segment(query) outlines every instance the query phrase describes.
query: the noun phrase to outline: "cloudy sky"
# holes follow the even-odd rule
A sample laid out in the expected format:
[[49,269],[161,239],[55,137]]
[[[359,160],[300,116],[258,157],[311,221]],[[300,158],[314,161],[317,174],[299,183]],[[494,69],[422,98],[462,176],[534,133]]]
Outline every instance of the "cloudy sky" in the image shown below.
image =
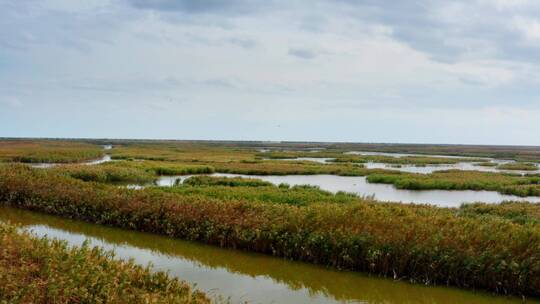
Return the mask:
[[509,144],[540,145],[540,0],[393,1],[357,0],[289,0],[285,1],[223,0],[0,0],[0,136],[280,140]]

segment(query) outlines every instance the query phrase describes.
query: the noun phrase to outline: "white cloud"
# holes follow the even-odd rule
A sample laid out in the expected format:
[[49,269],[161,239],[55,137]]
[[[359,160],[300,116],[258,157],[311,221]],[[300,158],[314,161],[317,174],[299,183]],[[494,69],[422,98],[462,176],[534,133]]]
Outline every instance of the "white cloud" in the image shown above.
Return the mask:
[[[244,124],[256,125],[261,137],[270,136],[275,123],[294,125],[296,140],[319,133],[338,139],[361,140],[367,134],[354,138],[345,124],[355,124],[356,131],[371,126],[377,116],[380,123],[403,129],[401,136],[420,131],[434,121],[427,116],[444,111],[455,111],[455,117],[497,117],[501,111],[487,111],[485,107],[496,107],[512,114],[504,124],[499,120],[484,121],[496,131],[498,123],[512,129],[512,123],[522,126],[516,118],[523,108],[537,116],[540,77],[539,54],[540,25],[534,14],[536,5],[529,1],[458,1],[451,4],[425,0],[409,3],[334,1],[265,2],[264,8],[251,2],[249,9],[240,9],[246,1],[236,0],[229,8],[222,5],[205,7],[203,2],[191,7],[189,2],[159,1],[151,5],[144,1],[96,0],[82,4],[65,0],[49,0],[39,4],[0,4],[0,96],[19,96],[14,99],[0,99],[10,110],[0,115],[4,123],[18,119],[22,125],[24,112],[62,113],[69,106],[79,112],[81,122],[98,120],[104,108],[118,117],[118,126],[111,122],[111,127],[127,134],[134,115],[149,116],[161,121],[182,119],[202,125],[197,135],[210,138],[217,132],[210,127],[222,123],[228,127],[220,131],[240,131],[256,138]],[[466,130],[448,122],[441,133],[454,141]],[[181,137],[190,133],[158,122],[152,129]],[[373,138],[391,139],[392,130],[374,132]],[[20,128],[32,129],[32,124],[48,119],[39,116]],[[465,126],[478,127],[475,121],[465,121]],[[328,122],[325,127],[316,127],[318,121]],[[408,119],[416,122],[408,128]],[[507,137],[500,140],[510,142],[513,138]],[[414,140],[422,140],[421,132]],[[139,116],[137,124],[146,119]]]

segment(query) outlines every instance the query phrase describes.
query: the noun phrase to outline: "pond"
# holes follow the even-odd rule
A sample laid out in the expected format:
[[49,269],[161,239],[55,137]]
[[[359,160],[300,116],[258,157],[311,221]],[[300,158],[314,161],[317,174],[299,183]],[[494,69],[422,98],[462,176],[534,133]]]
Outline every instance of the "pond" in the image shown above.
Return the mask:
[[[312,185],[334,193],[340,191],[350,192],[363,196],[374,196],[375,200],[384,201],[423,204],[430,204],[442,207],[458,207],[463,203],[479,202],[490,203],[500,203],[504,201],[526,201],[540,203],[540,197],[520,197],[512,195],[506,195],[493,191],[451,190],[411,190],[397,189],[393,185],[385,184],[376,184],[368,183],[365,177],[359,177],[327,175],[284,175],[266,176],[248,175],[215,173],[210,176],[227,177],[239,177],[259,179],[270,182],[276,185],[283,183],[291,185]],[[155,185],[167,187],[176,185],[183,182],[190,175],[181,175],[177,176],[160,176]],[[130,185],[129,188],[140,189],[144,185]]]
[[29,230],[38,236],[46,236],[67,241],[71,245],[80,245],[87,239],[91,245],[101,246],[108,250],[113,250],[118,258],[127,259],[132,258],[138,264],[147,265],[150,261],[156,270],[168,271],[170,275],[179,277],[211,295],[230,298],[231,303],[247,302],[252,303],[414,303],[448,303],[521,303],[521,299],[496,296],[481,292],[476,292],[444,287],[432,287],[417,285],[370,276],[360,273],[341,271],[299,262],[295,262],[269,256],[219,248],[202,244],[174,239],[162,236],[102,226],[6,207],[0,207],[0,221],[8,221],[22,225],[23,229]]

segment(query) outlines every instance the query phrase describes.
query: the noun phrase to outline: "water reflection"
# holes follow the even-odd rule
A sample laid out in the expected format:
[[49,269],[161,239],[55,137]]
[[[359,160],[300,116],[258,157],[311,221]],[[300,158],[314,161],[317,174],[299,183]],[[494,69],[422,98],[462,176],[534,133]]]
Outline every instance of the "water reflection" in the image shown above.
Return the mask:
[[362,151],[348,151],[350,152],[346,152],[343,154],[352,155],[375,155],[395,157],[396,158],[412,156],[413,157],[426,157],[445,158],[449,158],[470,159],[477,159],[482,158],[480,159],[490,160],[491,158],[474,157],[464,156],[446,155],[424,154],[401,153],[382,152]]
[[540,170],[534,170],[529,171],[521,170],[502,170],[495,167],[484,166],[480,166],[474,163],[466,162],[461,162],[453,164],[435,165],[415,166],[417,165],[397,165],[382,163],[371,162],[369,163],[363,163],[364,167],[371,169],[388,169],[412,173],[428,174],[432,173],[436,171],[451,170],[474,171],[489,172],[493,172],[513,174],[522,175],[531,174],[535,174],[540,173]]
[[299,157],[295,158],[263,158],[263,160],[270,160],[289,161],[308,161],[320,163],[329,163],[335,160],[335,158],[325,158],[307,157]]
[[[494,172],[516,174],[520,175],[533,174],[540,174],[540,169],[536,170],[509,170],[499,169],[495,166],[479,166],[478,163],[472,162],[460,162],[453,164],[416,165],[412,164],[395,164],[375,162],[369,162],[361,164],[368,169],[390,169],[404,172],[426,174],[432,173],[436,171],[449,170],[479,171],[486,172]],[[343,153],[349,155],[363,155],[370,156],[374,155],[383,156],[388,156],[396,158],[406,157],[410,156],[417,157],[451,158],[458,159],[482,159],[486,162],[491,162],[498,165],[516,162],[513,160],[509,160],[489,158],[483,158],[462,156],[442,155],[420,154],[394,153],[359,151],[351,151]],[[297,157],[299,158],[275,159],[271,160],[294,161],[303,161],[303,160],[321,163],[332,163],[335,158]]]
[[[81,162],[77,164],[86,165],[95,165],[107,162],[112,161],[112,159],[110,155],[107,154],[102,157],[98,159],[87,161]],[[65,164],[66,163],[34,163],[29,165],[32,167],[35,168],[49,168]]]
[[40,236],[46,235],[64,240],[73,245],[80,245],[85,239],[89,239],[93,245],[98,245],[115,251],[119,258],[133,258],[137,263],[144,264],[152,262],[156,269],[169,271],[171,275],[177,276],[210,293],[231,297],[232,303],[247,301],[251,303],[432,303],[519,303],[519,299],[493,296],[486,294],[450,288],[421,286],[368,276],[359,273],[339,271],[304,263],[294,262],[268,256],[220,248],[149,234],[107,227],[0,206],[0,220],[18,223]]
[[[323,175],[291,175],[265,176],[215,173],[210,176],[233,177],[241,177],[258,179],[270,182],[276,185],[282,183],[286,183],[292,186],[297,185],[308,185],[319,186],[320,188],[334,193],[340,191],[355,193],[361,196],[374,196],[375,200],[384,201],[425,204],[430,204],[445,207],[457,207],[464,203],[478,202],[491,203],[500,203],[504,201],[523,201],[536,202],[540,203],[540,197],[531,196],[527,197],[520,197],[512,195],[506,195],[493,191],[453,190],[413,190],[397,189],[393,185],[385,184],[374,184],[366,182],[366,177]],[[184,175],[178,176],[160,176],[155,185],[162,186],[172,186],[180,184],[190,176]],[[130,185],[129,188],[138,189],[145,187],[142,185]]]

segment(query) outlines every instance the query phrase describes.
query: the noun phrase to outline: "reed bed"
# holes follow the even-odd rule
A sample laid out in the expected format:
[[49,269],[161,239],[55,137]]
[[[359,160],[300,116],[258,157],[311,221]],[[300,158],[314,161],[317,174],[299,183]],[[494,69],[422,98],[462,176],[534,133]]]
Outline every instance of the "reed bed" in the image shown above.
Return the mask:
[[442,190],[482,190],[497,191],[504,194],[510,194],[523,197],[530,196],[540,196],[540,178],[535,176],[523,176],[511,174],[487,172],[452,170],[438,171],[429,174],[424,174],[404,173],[404,172],[388,174],[384,173],[371,174],[367,176],[367,181],[371,183],[378,183],[391,184],[400,189],[421,190],[441,189]]
[[372,198],[364,198],[352,193],[340,192],[334,194],[314,186],[299,185],[291,187],[287,184],[281,184],[277,186],[270,183],[254,179],[245,179],[204,176],[194,176],[185,180],[183,184],[173,187],[158,188],[162,191],[180,194],[184,196],[193,196],[224,200],[240,200],[271,203],[299,205],[297,206],[307,205],[315,203],[336,203],[341,204],[355,202],[363,202]]
[[0,161],[11,162],[36,163],[72,163],[99,158],[103,156],[103,150],[101,146],[72,141],[32,140],[4,140],[0,142]]
[[152,273],[150,267],[141,267],[130,261],[117,260],[112,253],[96,248],[91,248],[86,244],[81,247],[68,247],[65,242],[35,237],[27,233],[19,231],[15,226],[0,222],[0,302],[5,303],[194,303],[211,303],[203,293],[192,289],[187,283],[169,277],[163,272]]
[[337,149],[347,151],[363,151],[416,154],[437,155],[465,156],[470,157],[486,157],[504,159],[509,159],[527,161],[540,161],[540,148],[533,146],[497,146],[475,145],[456,145],[414,144],[389,144],[375,143],[371,144],[365,143],[337,143],[327,147],[327,151]]
[[103,164],[91,166],[87,165],[68,165],[52,168],[47,170],[66,175],[85,181],[92,181],[106,183],[148,183],[153,182],[156,178],[155,174],[136,168],[110,163],[112,164]]
[[205,174],[212,173],[215,171],[213,167],[209,165],[201,164],[185,163],[161,161],[152,161],[147,160],[143,161],[117,161],[103,165],[109,166],[113,166],[117,168],[129,168],[139,170],[155,175],[176,175],[199,174]]
[[185,180],[184,183],[185,185],[194,186],[217,186],[240,187],[273,187],[272,183],[264,181],[257,179],[236,177],[232,178],[224,177],[198,176],[194,176]]
[[473,164],[476,166],[487,167],[497,167],[498,165],[497,163],[488,161],[484,161],[486,162],[481,162]]
[[360,156],[352,155],[342,156],[335,159],[335,162],[343,162],[362,163],[371,162],[392,164],[409,165],[433,165],[454,164],[462,162],[474,162],[483,161],[483,159],[467,158],[447,158],[441,157],[419,156],[409,156],[397,157],[378,155],[358,155]]
[[539,169],[537,164],[533,163],[516,162],[514,163],[508,163],[497,166],[497,169],[504,170],[513,170],[530,171],[534,171]]
[[209,144],[203,145],[199,144],[179,143],[174,144],[162,143],[157,144],[127,144],[116,146],[112,153],[113,159],[123,159],[164,161],[181,162],[223,162],[249,160],[255,160],[255,153],[249,150],[223,146],[216,146]]
[[259,157],[271,159],[292,159],[300,157],[323,158],[334,158],[333,162],[340,163],[364,163],[373,162],[390,164],[413,165],[426,165],[449,164],[453,164],[461,162],[480,162],[485,161],[485,159],[479,158],[458,158],[442,157],[420,156],[408,156],[396,157],[384,155],[351,155],[340,152],[325,151],[317,152],[291,151],[281,151],[279,152],[274,152],[258,153],[257,156]]
[[160,191],[152,188],[138,191],[78,180],[48,171],[31,169],[23,166],[2,166],[0,170],[0,201],[13,206],[108,225],[162,234],[232,248],[252,251],[345,269],[363,271],[424,284],[439,284],[485,289],[500,293],[530,296],[540,296],[540,227],[534,223],[522,224],[501,216],[478,216],[464,215],[464,210],[388,203],[351,202],[346,204],[315,203],[304,206],[247,201],[242,199],[220,199]]
[[537,225],[540,224],[540,204],[535,203],[517,202],[503,202],[503,203],[496,205],[482,203],[468,204],[461,206],[460,211],[464,216],[484,217],[488,216],[502,218],[510,220],[515,223],[524,224],[524,225],[533,224]]
[[237,162],[211,163],[216,172],[253,175],[307,175],[326,174],[346,176],[364,176],[370,173],[383,172],[388,172],[388,170],[376,169],[377,170],[367,169],[361,166],[350,164],[322,164],[310,162],[294,162],[272,161],[266,161],[262,162]]
[[115,161],[96,165],[65,165],[47,169],[56,173],[67,175],[85,181],[91,181],[105,183],[128,183],[145,184],[153,182],[161,175],[176,175],[199,174],[204,174],[213,173],[214,169],[210,166],[147,161],[142,162],[136,161]]

